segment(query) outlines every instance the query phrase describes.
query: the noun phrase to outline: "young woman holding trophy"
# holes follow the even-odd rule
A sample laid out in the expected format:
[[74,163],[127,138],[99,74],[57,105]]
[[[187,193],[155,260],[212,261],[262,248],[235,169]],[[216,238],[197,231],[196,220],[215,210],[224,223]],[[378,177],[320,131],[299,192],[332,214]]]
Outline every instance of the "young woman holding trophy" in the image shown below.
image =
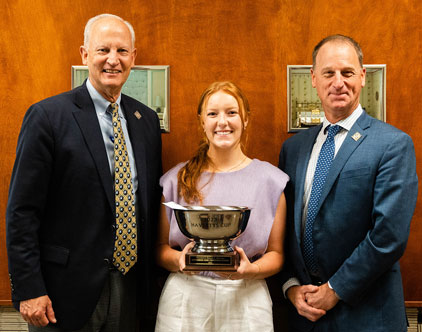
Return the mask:
[[200,205],[205,206],[240,206],[250,208],[250,216],[244,233],[233,241],[232,245],[240,258],[239,264],[231,271],[204,268],[194,272],[186,267],[186,254],[191,251],[194,243],[180,231],[174,212],[163,204],[160,223],[157,256],[158,263],[171,272],[162,291],[157,318],[156,331],[261,331],[273,331],[272,304],[266,283],[264,279],[279,272],[284,261],[283,244],[285,229],[286,204],[283,191],[288,180],[287,175],[269,163],[247,157],[243,149],[250,117],[249,105],[247,99],[236,85],[230,82],[215,82],[208,87],[201,96],[198,111],[198,119],[204,134],[198,150],[194,157],[187,162],[179,164],[169,171],[161,178],[160,183],[163,188],[163,202],[174,202],[184,206]]

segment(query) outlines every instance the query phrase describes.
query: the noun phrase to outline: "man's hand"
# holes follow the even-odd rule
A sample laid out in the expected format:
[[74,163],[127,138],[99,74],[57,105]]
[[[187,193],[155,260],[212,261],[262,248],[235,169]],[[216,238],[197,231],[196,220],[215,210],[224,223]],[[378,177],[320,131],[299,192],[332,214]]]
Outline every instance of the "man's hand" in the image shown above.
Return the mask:
[[287,296],[292,303],[296,308],[299,314],[304,317],[313,322],[315,322],[327,313],[325,310],[316,308],[310,305],[306,301],[306,297],[317,292],[318,292],[319,286],[307,285],[302,286],[294,286],[290,287],[287,291]]
[[339,299],[334,290],[329,287],[327,282],[319,287],[317,291],[315,292],[305,294],[305,299],[307,303],[311,306],[315,308],[319,308],[327,311],[331,309],[338,303]]
[[56,323],[56,320],[51,301],[47,295],[45,295],[40,297],[23,301],[20,302],[20,312],[24,320],[30,324],[39,327],[45,326],[50,323]]

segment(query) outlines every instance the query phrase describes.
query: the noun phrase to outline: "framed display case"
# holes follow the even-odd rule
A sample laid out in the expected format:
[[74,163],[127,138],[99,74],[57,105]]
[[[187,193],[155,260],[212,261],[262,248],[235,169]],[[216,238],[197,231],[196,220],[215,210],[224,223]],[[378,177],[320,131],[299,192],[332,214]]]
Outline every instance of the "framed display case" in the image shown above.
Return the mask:
[[[122,91],[125,94],[141,102],[156,111],[159,118],[162,132],[169,132],[170,128],[169,75],[169,65],[161,66],[155,65],[147,66],[137,65],[132,68],[127,81],[123,86]],[[88,66],[72,66],[72,89],[81,85],[88,76]]]
[[[324,118],[324,112],[316,90],[312,86],[312,80],[310,70],[312,65],[287,65],[287,96],[288,126],[288,132],[296,132],[320,124]],[[379,65],[363,65],[366,69],[366,80],[365,85],[360,94],[360,103],[367,113],[373,117],[383,121],[386,121],[386,105],[385,101],[386,81],[386,64]]]

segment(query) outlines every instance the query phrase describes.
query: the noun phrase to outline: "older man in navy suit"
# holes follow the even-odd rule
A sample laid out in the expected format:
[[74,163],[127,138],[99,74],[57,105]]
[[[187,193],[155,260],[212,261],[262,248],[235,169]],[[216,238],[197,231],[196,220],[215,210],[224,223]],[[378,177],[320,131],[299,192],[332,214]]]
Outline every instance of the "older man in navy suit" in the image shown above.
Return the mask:
[[291,303],[290,331],[317,331],[360,332],[364,331],[403,332],[407,330],[399,260],[406,247],[411,219],[415,208],[417,193],[417,180],[414,148],[411,138],[401,131],[366,114],[359,103],[360,92],[365,83],[365,69],[362,65],[362,52],[360,46],[351,38],[340,35],[333,35],[322,40],[313,51],[312,83],[320,98],[325,115],[323,124],[297,134],[285,142],[280,153],[279,167],[289,175],[291,180],[286,191],[288,214],[287,262],[283,274],[283,291]]
[[[11,180],[7,212],[7,245],[13,302],[29,325],[29,331],[136,331],[139,317],[151,308],[150,284],[154,255],[153,250],[155,230],[161,195],[159,180],[161,173],[161,136],[158,118],[154,111],[130,97],[121,94],[122,87],[129,75],[136,57],[135,36],[131,25],[119,17],[107,13],[90,19],[86,25],[84,45],[80,49],[83,63],[89,67],[89,79],[80,87],[37,103],[30,107],[24,118],[18,142],[16,159]],[[146,303],[138,302],[140,293]]]

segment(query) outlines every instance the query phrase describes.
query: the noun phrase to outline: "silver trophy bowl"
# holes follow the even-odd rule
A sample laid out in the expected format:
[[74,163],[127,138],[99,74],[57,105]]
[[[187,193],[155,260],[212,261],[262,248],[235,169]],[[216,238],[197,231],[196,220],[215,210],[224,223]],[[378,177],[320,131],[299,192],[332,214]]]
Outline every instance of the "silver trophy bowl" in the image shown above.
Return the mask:
[[230,207],[210,206],[201,206],[201,211],[194,207],[184,206],[188,210],[177,209],[173,209],[175,214],[178,225],[182,233],[187,237],[194,240],[195,244],[191,251],[195,253],[226,253],[234,251],[229,242],[237,238],[245,231],[249,218],[251,210],[246,207],[228,206]]

